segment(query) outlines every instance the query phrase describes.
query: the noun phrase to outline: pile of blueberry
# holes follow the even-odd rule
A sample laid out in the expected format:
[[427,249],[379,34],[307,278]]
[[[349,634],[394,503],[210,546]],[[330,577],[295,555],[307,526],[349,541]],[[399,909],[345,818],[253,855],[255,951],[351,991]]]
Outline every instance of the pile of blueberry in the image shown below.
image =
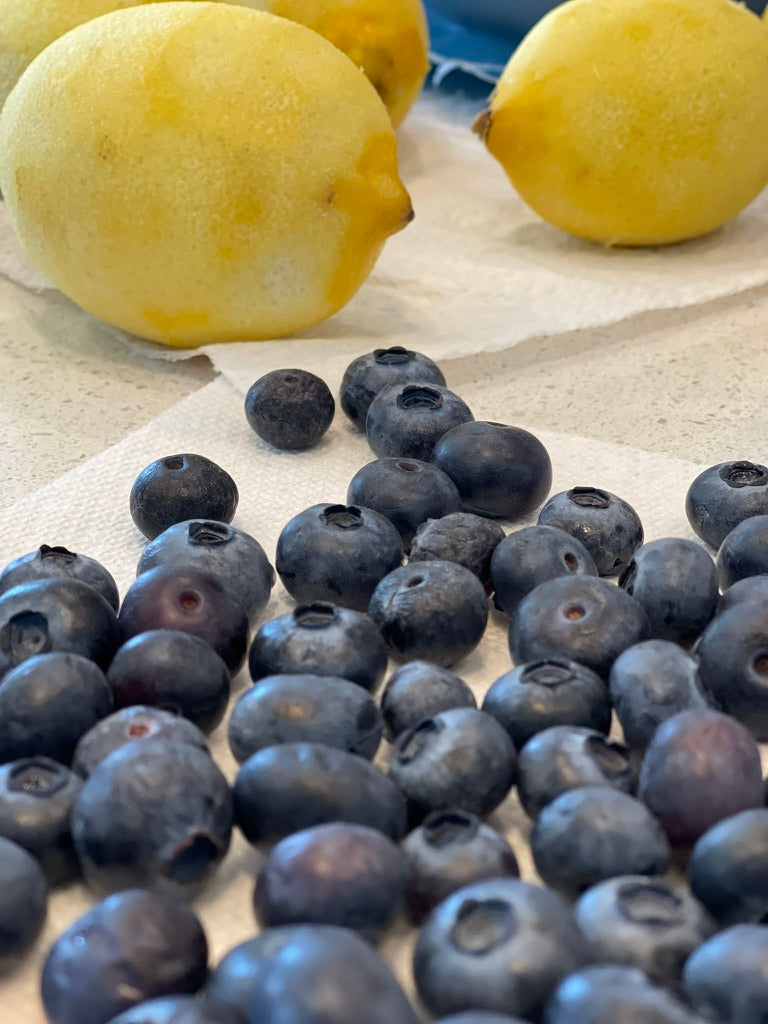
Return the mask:
[[[239,499],[237,485],[221,467],[193,453],[169,456],[147,467],[132,485],[129,513],[148,541],[122,602],[109,570],[89,557],[44,544],[0,572],[0,970],[11,972],[40,936],[49,889],[83,877],[97,901],[47,951],[40,991],[51,1024],[418,1024],[424,1012],[444,1024],[766,1024],[768,1009],[768,817],[758,742],[768,740],[768,468],[748,462],[721,463],[689,486],[686,515],[703,544],[675,537],[646,542],[637,512],[617,495],[589,485],[550,496],[552,465],[541,441],[520,428],[476,420],[431,360],[398,347],[355,359],[344,376],[339,402],[378,456],[351,479],[346,505],[313,504],[283,526],[273,564],[257,540],[231,525]],[[336,403],[324,382],[301,369],[270,373],[249,389],[247,422],[270,445],[295,451],[315,445],[334,417]],[[253,888],[254,934],[210,969],[206,935],[191,905],[229,851],[234,828],[264,854]],[[506,617],[512,666],[478,698],[454,669],[481,642],[489,616]],[[487,819],[514,791],[531,823],[530,852],[542,885],[521,880],[516,852]],[[412,972],[421,1007],[412,1005],[376,946],[399,918],[417,928]],[[210,755],[207,736],[226,719],[227,741],[239,768],[231,781]],[[277,576],[296,603],[292,612],[262,621]],[[254,685],[234,700],[230,680],[246,663]],[[538,523],[508,532],[500,527],[538,510]]]

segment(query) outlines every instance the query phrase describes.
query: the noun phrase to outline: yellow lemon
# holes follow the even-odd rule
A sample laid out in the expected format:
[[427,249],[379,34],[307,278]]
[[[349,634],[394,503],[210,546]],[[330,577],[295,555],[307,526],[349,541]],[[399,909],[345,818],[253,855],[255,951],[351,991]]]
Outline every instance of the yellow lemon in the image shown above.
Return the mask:
[[547,221],[575,235],[607,244],[650,245],[692,238],[718,227],[748,204],[768,182],[768,30],[765,23],[740,4],[725,0],[571,0],[548,13],[531,31],[509,61],[486,110],[475,126],[523,199]]
[[306,27],[265,12],[200,1],[153,3],[108,14],[79,26],[50,45],[27,67],[0,114],[0,187],[28,258],[68,296],[102,320],[143,337],[178,346],[286,335],[327,318],[347,302],[367,277],[387,237],[407,224],[413,215],[410,199],[398,175],[395,135],[386,109],[364,74],[334,46]]
[[[43,49],[64,33],[84,22],[119,9],[163,0],[0,0],[0,107],[25,68]],[[269,0],[213,0],[213,2],[228,2],[256,9],[269,10]]]
[[381,96],[395,125],[401,122],[421,90],[428,68],[429,37],[426,19],[421,0],[270,0],[270,8],[273,13],[299,22],[313,29],[332,42],[362,68]]

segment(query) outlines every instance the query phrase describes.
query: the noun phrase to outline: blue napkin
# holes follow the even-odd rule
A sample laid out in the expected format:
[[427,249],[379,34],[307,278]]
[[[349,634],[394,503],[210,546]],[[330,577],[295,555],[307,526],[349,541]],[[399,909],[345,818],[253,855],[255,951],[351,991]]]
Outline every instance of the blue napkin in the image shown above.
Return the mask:
[[488,86],[496,82],[513,51],[521,40],[522,36],[504,36],[467,28],[444,17],[427,8],[431,44],[430,57],[432,68],[430,82],[434,87],[456,88],[488,94]]

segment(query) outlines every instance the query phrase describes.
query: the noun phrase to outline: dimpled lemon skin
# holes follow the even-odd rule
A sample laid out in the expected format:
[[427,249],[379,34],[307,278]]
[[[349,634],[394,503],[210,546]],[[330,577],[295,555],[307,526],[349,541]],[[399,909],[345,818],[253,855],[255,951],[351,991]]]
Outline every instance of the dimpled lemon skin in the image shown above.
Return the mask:
[[765,24],[742,5],[726,0],[571,0],[547,14],[531,31],[510,60],[491,99],[490,109],[475,124],[492,154],[499,160],[523,200],[547,221],[575,235],[601,243],[639,246],[674,242],[704,234],[734,216],[760,192],[768,179],[768,31]]
[[169,2],[121,10],[83,24],[53,43],[29,65],[0,112],[0,187],[28,258],[70,298],[104,321],[145,338],[176,346],[285,336],[325,319],[348,301],[368,275],[387,237],[409,223],[413,207],[397,173],[396,140],[386,109],[364,74],[339,50],[306,27],[264,12],[224,4]]
[[428,57],[429,39],[427,23],[421,0],[269,0],[272,13],[300,22],[321,34],[349,56],[365,72],[386,105],[395,126],[400,124],[420,92],[429,67]]

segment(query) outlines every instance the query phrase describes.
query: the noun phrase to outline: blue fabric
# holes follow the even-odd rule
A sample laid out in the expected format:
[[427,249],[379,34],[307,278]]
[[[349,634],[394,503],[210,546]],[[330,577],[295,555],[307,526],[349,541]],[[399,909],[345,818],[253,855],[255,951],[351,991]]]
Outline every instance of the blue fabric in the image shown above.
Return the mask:
[[431,78],[432,84],[453,88],[460,84],[464,87],[471,87],[471,78],[480,83],[491,84],[497,80],[513,51],[520,41],[520,36],[504,37],[466,28],[435,13],[427,7],[427,15],[430,29],[432,72]]

